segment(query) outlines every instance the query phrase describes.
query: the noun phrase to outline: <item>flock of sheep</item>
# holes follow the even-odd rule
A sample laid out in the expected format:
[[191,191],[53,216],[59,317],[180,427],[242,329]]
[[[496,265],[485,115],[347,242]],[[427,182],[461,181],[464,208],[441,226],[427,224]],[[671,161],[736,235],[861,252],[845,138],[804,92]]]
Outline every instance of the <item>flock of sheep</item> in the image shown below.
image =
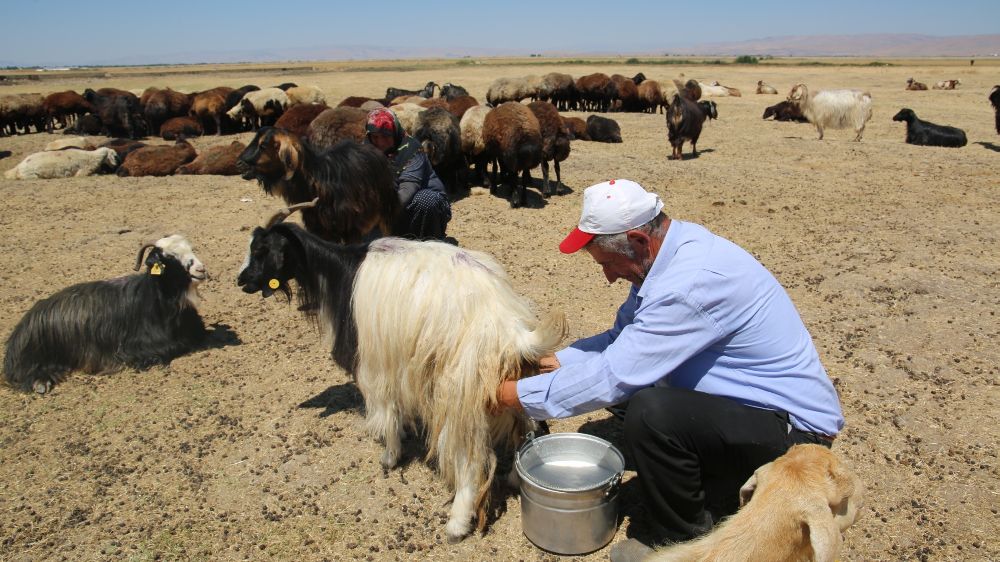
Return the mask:
[[[523,205],[532,168],[542,167],[542,195],[560,194],[559,163],[569,156],[571,139],[622,142],[616,122],[595,114],[584,120],[559,115],[560,110],[664,112],[673,158],[680,159],[683,142],[690,142],[694,154],[704,120],[717,118],[717,104],[701,97],[742,95],[737,89],[710,82],[674,80],[674,95],[640,73],[632,78],[591,74],[578,79],[552,72],[544,77],[499,78],[489,87],[485,106],[458,85],[428,83],[421,91],[389,88],[382,99],[353,96],[330,108],[319,88],[284,84],[271,88],[218,88],[190,94],[153,88],[137,93],[111,89],[0,97],[3,133],[62,130],[82,135],[51,142],[45,151],[30,155],[5,175],[12,179],[78,176],[110,171],[129,176],[195,173],[238,174],[283,197],[291,206],[255,232],[237,283],[248,293],[298,292],[302,312],[317,318],[335,334],[331,352],[338,364],[353,375],[367,403],[368,428],[387,445],[381,463],[387,469],[397,464],[403,427],[423,421],[429,450],[455,494],[445,534],[456,541],[470,533],[474,519],[482,528],[488,491],[496,468],[495,444],[510,446],[531,422],[520,413],[490,414],[498,383],[534,366],[558,344],[566,330],[560,314],[539,320],[492,257],[445,243],[382,238],[364,243],[375,226],[389,234],[398,205],[386,159],[363,141],[368,110],[386,105],[394,109],[407,132],[420,141],[432,164],[454,194],[468,187],[470,167],[493,189],[503,182],[512,185],[510,205]],[[173,236],[144,244],[136,260],[137,275],[74,285],[34,304],[8,338],[2,374],[10,386],[43,394],[74,370],[97,372],[126,366],[143,369],[199,348],[206,333],[197,309],[197,287],[207,273],[185,239]],[[768,108],[776,117],[794,111],[818,129],[851,128],[859,141],[872,114],[872,95],[858,90],[810,91],[803,83],[793,87],[783,109]],[[945,146],[964,146],[965,133],[918,120],[912,110],[902,109],[894,119],[907,122],[907,143]],[[218,134],[258,131],[248,146],[239,141],[198,152],[184,138],[207,133]],[[468,307],[449,306],[456,280],[470,296]],[[174,145],[148,145],[135,139],[155,132]],[[302,210],[305,228],[281,222],[295,210]],[[1000,88],[990,93],[1000,134]],[[401,321],[388,323],[377,320],[389,309]],[[122,136],[99,144],[86,135]],[[756,92],[775,94],[777,90],[759,81]],[[555,164],[556,182],[548,180],[548,162]],[[492,161],[492,180],[484,173]]]

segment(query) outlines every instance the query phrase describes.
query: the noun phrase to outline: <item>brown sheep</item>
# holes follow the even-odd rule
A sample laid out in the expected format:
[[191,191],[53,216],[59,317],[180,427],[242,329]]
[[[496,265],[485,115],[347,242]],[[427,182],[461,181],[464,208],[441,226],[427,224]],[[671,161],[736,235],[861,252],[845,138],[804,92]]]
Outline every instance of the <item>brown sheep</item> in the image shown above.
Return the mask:
[[164,122],[159,129],[159,135],[165,140],[177,140],[181,138],[187,138],[201,136],[204,134],[204,130],[200,122],[192,117],[185,116],[183,117],[173,117]]
[[72,90],[53,93],[46,96],[43,102],[43,107],[49,118],[48,129],[51,133],[57,120],[64,130],[86,113],[95,111],[93,107],[83,96]]
[[905,90],[914,91],[923,91],[928,89],[925,83],[915,81],[912,77],[907,80]]
[[613,99],[617,96],[617,89],[612,81],[606,74],[600,73],[588,74],[577,79],[576,85],[580,98],[584,110],[593,110],[605,112],[609,109]]
[[217,175],[228,176],[241,175],[236,166],[236,162],[239,156],[247,146],[238,140],[226,145],[219,145],[208,148],[199,153],[193,161],[177,168],[176,174],[183,175]]
[[[568,158],[570,151],[570,142],[569,131],[563,123],[556,107],[552,103],[541,101],[536,101],[527,105],[539,121],[542,143],[542,161],[541,165],[543,178],[542,195],[547,198],[554,194],[561,194],[561,181],[560,162]],[[553,161],[556,178],[555,187],[549,183],[548,164],[549,160]]]
[[448,111],[457,118],[461,119],[465,112],[469,109],[480,104],[474,97],[466,95],[454,97],[446,103]]
[[336,107],[359,107],[366,102],[371,101],[378,101],[373,98],[361,96],[349,96],[340,102]]
[[162,125],[172,118],[186,116],[191,108],[191,96],[166,88],[166,89],[144,92],[143,98],[140,98],[140,105],[143,109],[143,113],[150,132],[160,131]]
[[123,162],[130,153],[140,148],[147,146],[145,143],[131,139],[121,138],[113,138],[101,144],[100,147],[105,147],[113,149],[117,153],[119,162]]
[[234,91],[231,87],[218,87],[208,90],[193,94],[189,114],[201,122],[205,131],[214,131],[217,136],[223,134],[223,122],[228,121],[226,99],[229,94]]
[[319,114],[330,108],[324,104],[298,104],[289,107],[275,123],[275,127],[284,129],[298,136],[306,136],[310,124]]
[[146,146],[129,153],[117,171],[117,176],[165,176],[174,174],[178,167],[195,159],[197,154],[193,146],[183,140],[179,140],[173,145]]
[[318,151],[323,151],[332,147],[340,141],[346,139],[350,139],[360,143],[365,140],[365,127],[367,116],[367,112],[358,108],[346,107],[347,106],[327,109],[318,115],[309,125],[307,129],[306,137],[310,144]]
[[530,170],[542,163],[542,142],[540,124],[532,111],[518,102],[506,102],[495,108],[486,115],[483,125],[483,136],[487,155],[494,161],[493,172],[493,179],[490,183],[490,193],[496,193],[498,164],[502,180],[506,179],[511,186],[510,206],[516,208],[525,203],[527,186],[531,181]]
[[664,105],[664,97],[661,85],[656,80],[646,80],[637,86],[638,104],[638,110],[644,112],[657,113],[658,109],[662,112]]
[[418,102],[417,104],[427,109],[436,108],[440,108],[448,110],[448,102],[442,98],[431,98]]
[[639,100],[638,87],[632,79],[619,74],[613,74],[610,78],[617,88],[616,106],[618,111],[626,112],[637,111],[639,107]]
[[578,94],[576,88],[575,82],[571,75],[557,72],[553,72],[544,75],[542,78],[542,86],[539,92],[539,98],[543,101],[550,101],[556,106],[558,110],[566,110],[575,109],[578,99]]
[[761,80],[757,82],[756,94],[778,94],[777,89]]
[[572,117],[562,117],[562,121],[567,128],[571,139],[582,140],[587,141],[591,140],[587,130],[587,123],[582,118]]

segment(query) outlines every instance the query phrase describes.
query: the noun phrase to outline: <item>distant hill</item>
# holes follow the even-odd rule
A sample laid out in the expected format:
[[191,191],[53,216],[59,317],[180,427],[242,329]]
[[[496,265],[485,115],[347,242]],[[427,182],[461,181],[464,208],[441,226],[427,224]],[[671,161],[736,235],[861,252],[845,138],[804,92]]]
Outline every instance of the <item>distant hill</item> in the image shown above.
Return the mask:
[[869,56],[892,57],[977,56],[995,56],[1000,53],[1000,35],[950,36],[946,37],[911,34],[864,34],[860,35],[824,35],[772,37],[742,41],[707,43],[695,45],[669,52],[680,54],[711,55],[738,55],[742,54],[782,56]]

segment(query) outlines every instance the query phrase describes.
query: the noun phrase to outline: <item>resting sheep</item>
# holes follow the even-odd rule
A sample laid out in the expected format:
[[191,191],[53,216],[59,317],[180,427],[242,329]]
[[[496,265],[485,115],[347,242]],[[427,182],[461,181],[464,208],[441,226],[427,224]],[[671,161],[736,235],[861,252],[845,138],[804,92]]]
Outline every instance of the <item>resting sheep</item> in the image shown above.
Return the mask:
[[797,84],[789,93],[788,100],[797,106],[805,117],[816,127],[819,134],[819,140],[823,140],[824,128],[842,129],[853,128],[856,133],[855,141],[860,142],[867,122],[872,117],[872,98],[869,93],[857,90],[827,90],[811,94],[805,84]]
[[738,89],[721,85],[718,81],[713,81],[710,83],[700,83],[701,92],[704,97],[725,97],[729,96],[736,97],[741,97],[741,93]]
[[473,517],[484,528],[491,484],[498,464],[494,447],[510,452],[531,425],[521,411],[508,410],[496,413],[498,384],[537,371],[540,359],[553,351],[566,332],[563,315],[553,314],[539,322],[528,301],[516,293],[502,267],[489,255],[441,242],[383,238],[364,245],[343,246],[322,241],[294,224],[272,222],[253,231],[249,253],[236,283],[247,293],[268,297],[279,291],[290,296],[294,279],[301,310],[316,318],[324,330],[333,336],[332,357],[341,368],[352,374],[365,401],[366,429],[386,446],[379,463],[389,470],[401,461],[404,428],[422,427],[428,459],[436,459],[440,474],[454,494],[445,534],[450,543],[460,540],[472,530]]
[[907,80],[905,89],[909,91],[923,91],[928,89],[925,83],[915,81],[912,77]]
[[177,140],[183,138],[198,137],[205,133],[200,121],[188,116],[174,117],[167,120],[163,124],[159,129],[159,136],[165,140]]
[[[281,129],[265,127],[260,130],[238,159],[237,166],[245,180],[257,180],[267,194],[279,196],[288,204],[308,202],[318,198],[318,205],[303,212],[303,222],[309,231],[327,240],[349,243],[359,242],[376,226],[388,236],[399,213],[399,200],[387,158],[374,147],[349,140],[342,141],[322,152],[299,137]],[[329,111],[356,108],[335,108]]]
[[588,139],[595,142],[614,143],[621,143],[622,141],[620,126],[617,122],[611,119],[596,115],[590,115],[586,121],[586,128]]
[[38,152],[28,156],[12,169],[5,172],[5,179],[45,179],[88,176],[103,172],[113,171],[119,162],[117,153],[109,148],[97,148],[93,150],[84,150],[73,148],[63,150]]
[[893,121],[901,121],[906,123],[906,137],[905,142],[909,144],[925,146],[956,147],[964,147],[967,143],[967,138],[965,132],[958,128],[939,125],[919,119],[911,109],[903,108],[893,117]]
[[77,136],[60,139],[47,143],[44,148],[45,151],[52,151],[63,150],[69,148],[75,148],[85,150],[92,150],[96,148],[100,145],[96,140],[87,137]]
[[164,176],[173,175],[178,167],[194,160],[197,155],[195,148],[183,139],[178,141],[173,145],[167,145],[145,146],[130,152],[124,159],[121,165],[116,172],[118,176],[123,177]]
[[[15,327],[7,341],[3,369],[5,381],[17,390],[46,394],[71,371],[80,370],[90,373],[113,371],[125,367],[145,369],[158,364],[163,364],[198,347],[206,335],[205,326],[196,309],[198,284],[207,278],[205,268],[194,254],[189,243],[181,235],[173,235],[141,246],[135,266],[137,272],[144,262],[148,269],[145,273],[73,285],[35,303]],[[143,260],[147,248],[152,249]]]
[[241,175],[236,166],[237,159],[242,152],[246,148],[245,144],[239,141],[234,141],[227,145],[219,145],[208,148],[200,152],[194,160],[177,168],[175,173],[179,175],[215,175],[230,176]]
[[757,82],[756,94],[776,94],[778,93],[777,89],[761,80]]
[[576,117],[561,117],[564,125],[566,126],[572,140],[582,140],[587,141],[591,140],[587,131],[587,122],[580,118]]
[[933,85],[933,89],[946,90],[954,90],[957,86],[961,84],[961,80],[955,79],[953,80],[947,80],[938,82]]
[[775,121],[792,121],[800,123],[807,123],[808,121],[802,114],[798,106],[787,100],[766,108],[762,118],[766,119],[773,116]]

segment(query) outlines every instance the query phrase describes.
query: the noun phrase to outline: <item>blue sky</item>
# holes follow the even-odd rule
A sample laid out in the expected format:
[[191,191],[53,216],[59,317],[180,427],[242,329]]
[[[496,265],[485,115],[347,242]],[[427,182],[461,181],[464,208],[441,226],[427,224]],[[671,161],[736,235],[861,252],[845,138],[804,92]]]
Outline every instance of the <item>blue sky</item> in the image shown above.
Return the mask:
[[171,62],[170,58],[204,56],[208,62],[224,53],[271,53],[339,47],[391,48],[400,56],[417,49],[445,49],[457,53],[476,48],[522,52],[656,52],[708,42],[733,41],[775,36],[828,34],[907,33],[938,35],[1000,34],[1000,0],[837,1],[833,2],[790,1],[628,2],[579,0],[567,2],[506,0],[498,2],[424,0],[420,2],[325,2],[308,0],[293,2],[242,0],[238,2],[173,0],[166,2],[104,0],[87,3],[65,0],[8,0],[0,10],[5,22],[0,37],[0,64],[77,64]]

